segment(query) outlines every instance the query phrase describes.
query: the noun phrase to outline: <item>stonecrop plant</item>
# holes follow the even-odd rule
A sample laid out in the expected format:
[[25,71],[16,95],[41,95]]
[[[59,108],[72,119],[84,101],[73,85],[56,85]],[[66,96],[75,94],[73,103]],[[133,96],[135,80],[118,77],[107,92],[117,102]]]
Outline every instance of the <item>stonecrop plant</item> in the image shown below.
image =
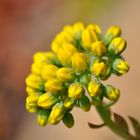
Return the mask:
[[[106,80],[113,74],[120,76],[128,72],[129,68],[129,65],[121,55],[121,54],[125,49],[127,45],[126,41],[121,37],[121,29],[117,26],[111,26],[104,35],[99,26],[95,24],[91,24],[86,26],[82,23],[76,23],[73,25],[68,25],[64,27],[60,33],[56,35],[51,45],[51,51],[47,52],[38,52],[34,54],[33,59],[33,63],[31,67],[31,72],[26,79],[26,91],[28,95],[26,99],[26,109],[31,113],[36,113],[38,122],[42,127],[49,123],[50,124],[55,125],[62,121],[70,129],[74,124],[74,120],[73,115],[71,112],[74,107],[78,107],[85,111],[89,111],[92,105],[96,107],[100,115],[103,116],[104,115],[108,120],[111,119],[110,112],[108,108],[112,105],[119,99],[120,95],[120,91],[115,87],[109,84],[105,84],[102,82]],[[109,104],[105,104],[106,99],[111,102]],[[92,128],[93,126],[91,123],[90,125]]]

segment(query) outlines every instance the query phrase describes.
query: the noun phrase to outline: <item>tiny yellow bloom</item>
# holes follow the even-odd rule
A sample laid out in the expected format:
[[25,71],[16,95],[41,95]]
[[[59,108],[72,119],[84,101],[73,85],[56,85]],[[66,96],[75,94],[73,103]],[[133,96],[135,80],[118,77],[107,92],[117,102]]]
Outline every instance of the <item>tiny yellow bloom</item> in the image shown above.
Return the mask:
[[92,71],[95,76],[105,75],[104,74],[106,73],[107,67],[105,63],[103,62],[94,62],[92,66]]
[[92,30],[96,32],[98,35],[102,35],[100,34],[102,33],[100,27],[98,25],[94,24],[89,24],[87,27],[88,30]]
[[62,102],[55,104],[53,107],[49,117],[48,122],[51,124],[56,124],[60,121],[62,121],[60,120],[64,117],[66,110]]
[[91,47],[91,51],[93,55],[97,56],[101,56],[106,53],[107,50],[106,47],[102,41],[97,41],[93,43],[92,43]]
[[26,79],[25,81],[27,85],[28,86],[37,90],[44,91],[44,81],[41,76],[36,75],[34,74],[30,74]]
[[128,72],[129,70],[129,64],[122,58],[116,58],[113,63],[113,69],[116,74],[121,75],[122,75]]
[[69,25],[65,25],[67,26],[64,26],[63,31],[66,32],[74,38],[74,34],[73,27]]
[[44,66],[42,70],[42,73],[41,74],[43,79],[46,80],[51,79],[56,77],[56,72],[58,69],[58,67],[52,64],[47,64],[49,65]]
[[121,31],[120,27],[116,26],[111,26],[107,31],[106,35],[105,36],[105,44],[108,45],[115,37],[119,37],[121,35]]
[[49,113],[50,115],[50,110],[48,110],[40,109],[37,113],[37,120],[40,126],[44,126],[48,123]]
[[84,89],[82,85],[77,82],[72,84],[71,84],[68,89],[68,96],[71,98],[77,99],[81,97],[81,96],[84,92]]
[[85,29],[82,33],[82,46],[85,50],[89,50],[91,48],[91,44],[99,39],[98,38],[98,37],[94,30]]
[[78,22],[73,25],[73,29],[75,33],[77,32],[81,32],[84,28],[84,24],[82,22]]
[[72,63],[72,67],[77,71],[85,71],[88,67],[89,60],[85,53],[78,52],[74,54],[71,58]]
[[105,88],[105,96],[112,101],[117,101],[119,99],[120,95],[120,91],[112,86],[110,85],[106,85]]
[[34,96],[43,94],[43,93],[37,90],[35,90],[35,89],[28,86],[26,87],[26,91],[29,97],[30,96]]
[[38,98],[38,104],[37,102],[38,106],[39,106],[45,109],[49,109],[50,108],[58,101],[58,97],[55,95],[48,92],[43,94]]
[[38,52],[34,54],[33,57],[34,62],[46,62],[47,58],[46,52]]
[[63,85],[62,84],[58,79],[54,78],[55,79],[50,79],[45,83],[45,87],[46,91],[48,91],[52,93],[56,93],[61,90],[63,89]]
[[67,97],[64,101],[64,106],[69,109],[72,108],[75,102],[75,100],[76,99],[72,98]]
[[63,68],[59,68],[56,73],[57,77],[60,81],[65,82],[73,80],[74,76],[74,70],[70,68],[62,67]]
[[46,63],[42,62],[34,62],[31,67],[31,68],[32,73],[39,75],[41,75],[42,70],[45,65],[48,65]]
[[101,84],[99,81],[95,80],[91,80],[89,84],[88,85],[88,90],[91,97],[97,96],[101,93],[102,89]]
[[26,102],[26,106],[25,106],[27,111],[31,113],[33,113],[37,112],[37,106],[32,104],[27,104]]
[[126,46],[126,41],[120,37],[117,37],[113,39],[108,48],[108,51],[112,54],[118,55],[119,54],[125,50]]
[[78,51],[77,50],[74,45],[68,43],[64,43],[66,44],[63,44],[62,49],[61,47],[58,53],[58,58],[62,65],[66,66],[70,66],[71,64],[71,58],[74,53]]

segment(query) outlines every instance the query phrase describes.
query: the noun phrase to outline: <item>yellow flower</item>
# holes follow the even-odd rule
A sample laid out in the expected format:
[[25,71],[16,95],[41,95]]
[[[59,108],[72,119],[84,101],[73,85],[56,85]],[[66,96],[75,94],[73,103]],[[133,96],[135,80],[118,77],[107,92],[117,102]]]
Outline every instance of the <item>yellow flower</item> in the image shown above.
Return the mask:
[[113,63],[113,67],[114,73],[119,74],[117,75],[122,75],[128,72],[129,70],[129,64],[122,58],[116,58]]
[[72,98],[67,97],[64,101],[64,106],[69,109],[72,108],[75,102],[75,100],[76,99]]
[[86,54],[79,52],[75,53],[71,58],[72,63],[72,67],[77,71],[84,71],[88,68],[88,64],[89,60],[87,56],[86,55]]
[[59,123],[64,116],[66,111],[66,110],[62,102],[55,104],[53,107],[49,117],[49,120],[48,120],[50,124],[55,124]]
[[31,105],[26,103],[26,110],[31,113],[33,113],[37,112],[37,106],[33,105],[34,104]]
[[34,54],[33,58],[34,62],[46,62],[47,59],[46,52],[38,52]]
[[105,36],[105,42],[107,46],[115,37],[119,37],[121,35],[121,31],[120,27],[116,26],[111,26],[107,31],[106,35]]
[[41,76],[36,75],[34,74],[30,74],[26,79],[25,81],[27,85],[28,86],[37,90],[44,91],[44,81]]
[[64,26],[63,31],[68,33],[68,34],[74,38],[74,34],[73,27],[69,25],[65,25],[67,26]]
[[59,68],[56,73],[57,77],[60,81],[65,82],[73,80],[74,76],[74,70],[70,68],[62,67],[63,68]]
[[117,37],[113,39],[108,48],[108,51],[112,54],[118,55],[119,54],[125,50],[126,46],[126,41],[120,37]]
[[107,50],[106,47],[102,41],[97,41],[93,43],[92,43],[91,47],[91,51],[93,55],[97,56],[101,56],[106,53]]
[[98,38],[98,37],[94,30],[92,30],[89,28],[90,29],[85,29],[82,33],[82,46],[85,50],[89,50],[91,48],[91,44],[99,39]]
[[49,65],[44,66],[42,70],[42,73],[41,74],[43,79],[46,80],[51,79],[56,77],[56,72],[58,69],[58,67],[52,64],[47,64]]
[[117,101],[119,99],[120,95],[120,91],[112,86],[110,85],[106,85],[105,88],[105,97],[106,97],[112,101]]
[[84,24],[80,22],[78,22],[73,25],[73,30],[75,34],[78,33],[82,33],[80,32],[84,30]]
[[95,80],[91,80],[89,84],[88,85],[88,90],[91,97],[98,96],[101,92],[102,88],[101,87],[101,83],[99,81]]
[[58,100],[58,97],[55,95],[48,92],[43,94],[39,97],[38,102],[38,106],[43,107],[41,108],[47,109],[51,108]]
[[92,30],[96,32],[96,34],[101,35],[102,32],[101,31],[100,27],[98,25],[94,24],[91,24],[87,26],[88,31],[89,30]]
[[92,71],[95,76],[97,76],[104,75],[106,72],[106,68],[107,70],[106,64],[103,62],[94,62],[92,66]]
[[45,87],[46,91],[48,91],[52,93],[55,93],[62,90],[63,88],[63,86],[61,82],[57,79],[50,79],[45,83]]
[[50,110],[46,110],[40,109],[37,113],[37,119],[40,126],[44,126],[48,123],[49,113],[50,115]]
[[26,91],[29,97],[30,96],[34,96],[44,94],[42,92],[34,89],[28,86],[26,87]]
[[81,97],[81,96],[84,92],[84,89],[82,85],[77,82],[78,83],[75,83],[69,86],[68,91],[68,96],[71,98],[77,99]]
[[73,44],[66,43],[64,44],[63,45],[61,49],[60,47],[58,54],[58,58],[62,65],[66,66],[70,66],[71,64],[71,58],[74,53],[77,52],[77,48],[76,50],[75,46],[71,45]]
[[41,74],[43,67],[47,65],[46,63],[42,62],[34,62],[31,67],[32,74],[33,73],[38,75],[42,75]]

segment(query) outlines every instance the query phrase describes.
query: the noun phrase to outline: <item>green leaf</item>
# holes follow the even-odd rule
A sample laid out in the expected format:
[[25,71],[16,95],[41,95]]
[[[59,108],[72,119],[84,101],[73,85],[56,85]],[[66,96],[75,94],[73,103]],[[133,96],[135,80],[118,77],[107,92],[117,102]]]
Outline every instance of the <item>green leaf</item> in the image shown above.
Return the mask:
[[115,113],[113,113],[115,122],[115,124],[123,130],[125,130],[123,131],[128,133],[129,129],[128,130],[128,125],[125,119],[121,116]]
[[89,127],[95,129],[100,128],[106,125],[105,124],[105,123],[97,125],[97,124],[88,123]]
[[136,137],[140,138],[140,124],[137,120],[132,117],[129,116],[129,118],[131,122],[131,123],[133,126],[135,133]]

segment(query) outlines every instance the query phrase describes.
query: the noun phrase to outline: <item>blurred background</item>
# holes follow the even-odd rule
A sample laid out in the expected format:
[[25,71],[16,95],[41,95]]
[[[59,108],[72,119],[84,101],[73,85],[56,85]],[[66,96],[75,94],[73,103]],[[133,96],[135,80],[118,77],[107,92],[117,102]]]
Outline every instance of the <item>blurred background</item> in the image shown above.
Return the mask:
[[56,33],[60,31],[65,24],[71,24],[78,21],[82,21],[86,24],[91,23],[99,24],[104,32],[110,25],[119,25],[123,30],[123,37],[128,41],[128,47],[123,54],[131,67],[130,72],[123,77],[119,77],[114,76],[107,81],[121,90],[121,97],[119,101],[112,109],[116,112],[126,116],[130,115],[138,119],[140,118],[140,106],[139,102],[140,98],[140,59],[139,55],[140,49],[140,41],[139,37],[140,31],[140,0],[0,0],[0,86],[0,140],[36,140],[40,139],[45,140],[94,140],[116,140],[120,139],[107,128],[95,130],[89,128],[87,122],[102,123],[94,108],[90,112],[86,113],[78,109],[74,109],[73,113],[75,118],[75,126],[71,129],[66,128],[61,122],[58,126],[48,126],[41,128],[37,123],[35,115],[27,113],[25,109],[25,98],[26,96],[24,79],[30,71],[30,66],[32,62],[32,55],[38,51],[45,51],[50,49],[50,44]]

